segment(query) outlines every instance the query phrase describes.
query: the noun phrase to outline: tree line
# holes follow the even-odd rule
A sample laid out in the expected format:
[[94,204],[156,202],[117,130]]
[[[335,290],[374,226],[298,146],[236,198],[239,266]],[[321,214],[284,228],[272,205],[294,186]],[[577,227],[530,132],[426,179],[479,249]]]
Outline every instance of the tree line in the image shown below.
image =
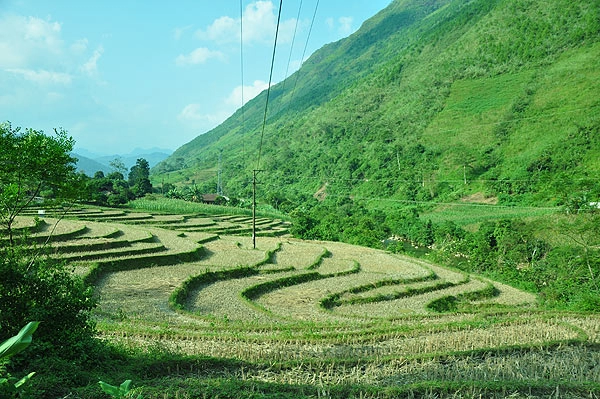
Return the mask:
[[115,206],[124,204],[133,199],[142,197],[149,193],[153,193],[153,187],[149,179],[150,171],[149,163],[146,159],[142,158],[137,159],[136,164],[131,167],[125,179],[127,169],[122,161],[118,157],[109,164],[113,168],[112,172],[106,175],[101,171],[97,171],[91,179],[86,176],[82,176],[84,183],[84,188],[81,199],[85,201],[99,205],[104,205]]

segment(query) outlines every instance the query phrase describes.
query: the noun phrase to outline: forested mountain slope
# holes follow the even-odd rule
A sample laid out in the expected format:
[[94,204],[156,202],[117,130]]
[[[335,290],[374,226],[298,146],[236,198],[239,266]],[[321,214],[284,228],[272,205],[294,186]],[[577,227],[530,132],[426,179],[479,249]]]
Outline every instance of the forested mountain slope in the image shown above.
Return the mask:
[[295,74],[272,89],[266,128],[261,141],[261,129],[266,93],[262,93],[218,127],[183,146],[153,170],[153,179],[184,185],[216,182],[216,167],[221,154],[223,189],[228,196],[246,196],[251,191],[252,169],[262,169],[260,195],[279,193],[288,198],[305,198],[316,193],[371,198],[389,198],[412,201],[454,200],[477,192],[504,202],[523,202],[539,204],[559,203],[568,195],[581,192],[591,198],[600,196],[600,66],[600,0],[398,0],[369,20],[352,36],[328,45],[313,54]]

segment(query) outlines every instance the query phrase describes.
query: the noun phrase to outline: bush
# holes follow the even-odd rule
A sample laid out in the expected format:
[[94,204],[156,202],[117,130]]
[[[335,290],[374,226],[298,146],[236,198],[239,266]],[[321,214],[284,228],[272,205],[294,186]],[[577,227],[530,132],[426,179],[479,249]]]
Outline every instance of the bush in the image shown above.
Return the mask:
[[91,288],[85,288],[80,278],[75,277],[62,261],[46,257],[28,258],[22,248],[0,248],[0,322],[0,340],[15,335],[26,321],[36,320],[41,322],[34,344],[38,353],[44,355],[55,355],[67,359],[80,359],[88,357],[87,344],[92,342],[95,329],[90,313],[95,304]]

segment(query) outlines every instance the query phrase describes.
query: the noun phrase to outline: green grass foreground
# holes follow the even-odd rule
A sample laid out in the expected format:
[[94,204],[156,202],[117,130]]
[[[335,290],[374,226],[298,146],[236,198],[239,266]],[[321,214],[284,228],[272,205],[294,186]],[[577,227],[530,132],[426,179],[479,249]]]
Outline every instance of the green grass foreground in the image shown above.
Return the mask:
[[[163,352],[156,348],[150,353],[128,353],[119,361],[108,364],[115,369],[98,368],[88,373],[88,379],[98,376],[114,383],[133,378],[135,387],[140,387],[144,399],[230,398],[234,399],[277,398],[396,398],[403,397],[426,398],[594,398],[600,391],[600,384],[596,381],[541,380],[541,374],[563,367],[571,367],[572,372],[582,370],[570,363],[577,356],[588,356],[597,350],[591,347],[574,346],[570,348],[515,348],[504,350],[442,355],[431,358],[399,359],[402,364],[386,379],[373,383],[366,382],[375,365],[369,360],[354,360],[318,363],[302,362],[277,364],[193,356],[179,356]],[[69,397],[95,399],[106,398],[94,384],[73,391]],[[287,376],[287,381],[269,381],[268,375],[276,373]],[[497,369],[489,368],[490,360],[498,360]],[[524,373],[532,373],[531,380],[518,377]],[[564,357],[548,356],[551,350]],[[351,382],[352,379],[365,382]],[[383,358],[378,364],[386,362]]]

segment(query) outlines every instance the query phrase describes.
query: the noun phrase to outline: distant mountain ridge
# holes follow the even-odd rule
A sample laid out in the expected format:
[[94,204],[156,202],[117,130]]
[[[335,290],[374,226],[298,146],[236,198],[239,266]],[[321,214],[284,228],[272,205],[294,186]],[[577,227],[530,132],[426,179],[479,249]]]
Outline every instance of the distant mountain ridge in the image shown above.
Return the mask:
[[253,169],[262,169],[261,193],[282,193],[300,198],[315,195],[346,196],[407,201],[454,200],[478,193],[499,199],[500,203],[556,204],[575,192],[600,197],[600,125],[600,2],[563,0],[396,0],[347,38],[327,45],[313,54],[294,75],[272,88],[266,128],[261,132],[266,92],[262,93],[213,130],[184,145],[152,169],[152,177],[182,185],[217,179],[216,168],[220,168],[224,192],[229,195],[247,195]]
[[137,163],[137,159],[142,158],[146,159],[151,168],[171,155],[172,151],[158,148],[145,149],[137,148],[127,154],[121,155],[117,154],[113,155],[99,155],[84,149],[76,149],[72,155],[78,159],[77,165],[77,169],[84,172],[89,176],[93,176],[97,171],[101,171],[106,174],[112,171],[110,162],[117,158],[120,158],[128,170]]
[[76,153],[70,154],[77,159],[76,166],[77,171],[82,172],[91,177],[93,177],[96,172],[101,171],[105,174],[110,173],[110,167],[93,159],[86,157]]

